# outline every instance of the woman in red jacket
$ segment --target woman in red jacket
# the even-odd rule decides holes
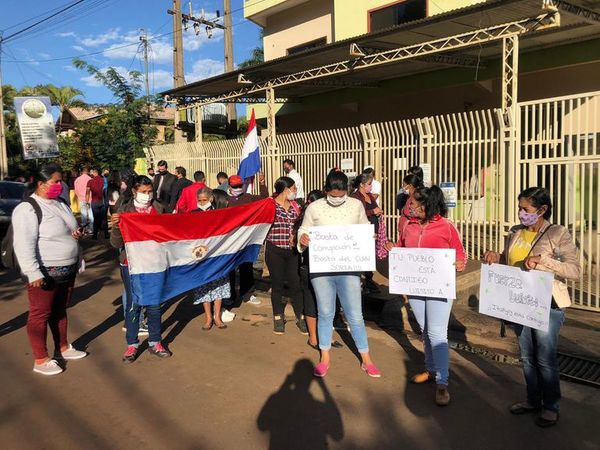
[[[453,299],[409,295],[409,303],[422,332],[424,347],[426,371],[411,377],[413,383],[419,384],[435,380],[437,385],[435,400],[439,406],[446,406],[450,400],[450,395],[448,391],[449,363],[449,357],[447,333],[449,320]],[[464,270],[466,265],[466,255],[458,232],[452,222],[445,218],[447,211],[443,194],[440,188],[436,186],[428,188],[421,188],[415,191],[410,203],[411,217],[400,236],[397,246],[411,248],[454,248],[456,252],[456,270],[460,272]],[[387,247],[390,251],[394,245],[388,242]]]

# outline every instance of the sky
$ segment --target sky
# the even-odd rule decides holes
[[[150,44],[149,80],[151,94],[172,88],[172,16],[166,13],[172,6],[172,0],[86,0],[54,19],[10,39],[10,35],[71,4],[77,0],[1,0],[0,28],[6,40],[2,47],[2,82],[19,87],[50,83],[59,86],[72,86],[84,92],[83,100],[89,103],[109,103],[114,101],[112,94],[84,71],[73,68],[72,57],[78,57],[101,69],[113,66],[123,74],[133,69],[143,73],[143,53],[139,45],[140,29],[147,31]],[[223,73],[224,49],[223,32],[215,28],[210,39],[203,28],[197,36],[190,23],[189,30],[183,32],[185,76],[188,83]],[[252,49],[260,44],[259,27],[243,17],[243,0],[231,0],[234,49],[234,61],[236,65],[249,57]],[[198,17],[203,9],[207,19],[214,18],[217,10],[222,14],[223,0],[193,0],[192,4],[193,12]],[[182,0],[182,10],[187,13],[189,9],[187,0]]]

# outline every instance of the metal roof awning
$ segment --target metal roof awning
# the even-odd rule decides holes
[[[361,61],[371,55],[485,29],[538,17],[542,13],[545,2],[541,0],[494,0],[488,2],[393,27],[388,29],[355,37],[266,62],[252,67],[238,70],[192,83],[163,93],[183,103],[222,101],[236,101],[241,102],[264,101],[265,93],[260,87],[270,80],[288,78],[290,83],[278,83],[275,97],[283,99],[294,99],[346,88],[363,88],[376,87],[379,81],[452,67],[474,67],[501,56],[501,47],[491,42],[473,45],[447,51],[442,47],[423,56],[401,58],[360,68]],[[560,26],[550,30],[529,32],[522,35],[520,46],[522,53],[550,46],[600,37],[600,1],[586,0],[572,0],[568,2],[556,0],[551,2],[560,12]],[[298,79],[295,74],[341,63],[348,65],[348,60],[357,62],[357,68],[367,70],[346,70],[307,80]],[[242,89],[253,86],[258,89]]]

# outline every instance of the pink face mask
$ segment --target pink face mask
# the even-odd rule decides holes
[[[59,197],[62,192],[62,187],[61,183],[57,183],[49,185],[47,193],[47,197],[50,199],[55,199]]]

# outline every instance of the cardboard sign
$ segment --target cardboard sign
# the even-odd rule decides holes
[[[310,240],[309,251],[309,267],[311,273],[342,272],[352,272],[375,271],[375,254],[374,227],[370,224],[354,225],[324,226],[311,227],[309,231]]]
[[[393,248],[389,255],[389,292],[395,294],[455,299],[456,295],[456,269],[454,264],[456,257],[456,251],[451,249],[401,248]]]
[[[480,313],[544,331],[548,331],[554,275],[551,273],[534,270],[530,271],[525,271],[520,268],[496,264],[488,265],[483,263],[481,269],[479,308]]]

